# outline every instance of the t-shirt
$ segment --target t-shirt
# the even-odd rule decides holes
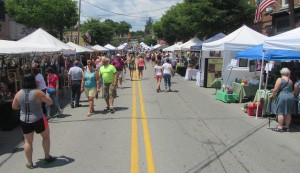
[[[75,66],[71,68],[70,69],[68,73],[71,77],[71,80],[82,80],[83,70],[79,67]]]
[[[47,88],[46,83],[43,76],[41,76],[43,75],[39,73],[39,75],[38,73],[35,77],[35,79],[39,84],[37,86],[38,91],[39,90],[43,90]]]
[[[109,65],[102,66],[100,69],[99,74],[102,78],[103,79],[103,83],[112,83],[114,80],[114,76],[117,71],[115,67],[113,65],[107,64]]]
[[[154,68],[155,70],[155,74],[158,75],[162,75],[162,66],[157,65],[156,64]]]
[[[53,74],[51,78],[49,74],[47,77],[48,87],[51,88],[56,88],[56,83],[58,80],[58,76],[55,74]]]
[[[168,63],[164,63],[162,67],[163,69],[163,74],[171,74],[171,68],[172,68],[171,64]]]
[[[115,67],[117,71],[122,71],[124,67],[124,63],[122,59],[120,58],[116,58],[112,61],[112,65],[114,65],[114,67]]]

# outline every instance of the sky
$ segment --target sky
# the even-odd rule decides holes
[[[106,19],[110,19],[116,22],[125,21],[130,24],[133,27],[129,30],[134,31],[140,30],[144,31],[145,24],[149,17],[150,17],[155,21],[159,20],[162,15],[173,5],[183,2],[183,0],[81,0],[81,24],[85,21],[90,18],[101,18],[101,21],[104,21]]]

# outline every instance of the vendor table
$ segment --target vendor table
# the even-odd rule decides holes
[[[193,69],[186,69],[185,78],[185,80],[190,80],[194,77],[196,77],[196,75],[198,71],[199,70]]]
[[[239,103],[241,103],[245,97],[252,98],[256,95],[256,93],[259,88],[259,86],[257,85],[243,85],[239,83],[233,82],[232,87],[233,93],[237,94],[238,99]]]
[[[226,92],[219,90],[218,90],[216,94],[216,95],[215,99],[218,100],[220,100],[226,103],[232,103],[237,101],[237,95],[235,93],[231,94],[227,94]]]

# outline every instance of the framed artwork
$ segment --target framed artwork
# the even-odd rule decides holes
[[[221,51],[210,51],[210,57],[221,57]]]

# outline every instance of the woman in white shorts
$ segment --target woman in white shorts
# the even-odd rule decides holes
[[[89,102],[89,110],[87,114],[88,118],[94,111],[94,99],[96,95],[97,92],[100,92],[99,76],[98,73],[95,73],[95,70],[93,66],[93,62],[91,60],[87,60],[87,68],[84,73],[82,80],[81,87],[81,91],[83,91],[84,90]]]

